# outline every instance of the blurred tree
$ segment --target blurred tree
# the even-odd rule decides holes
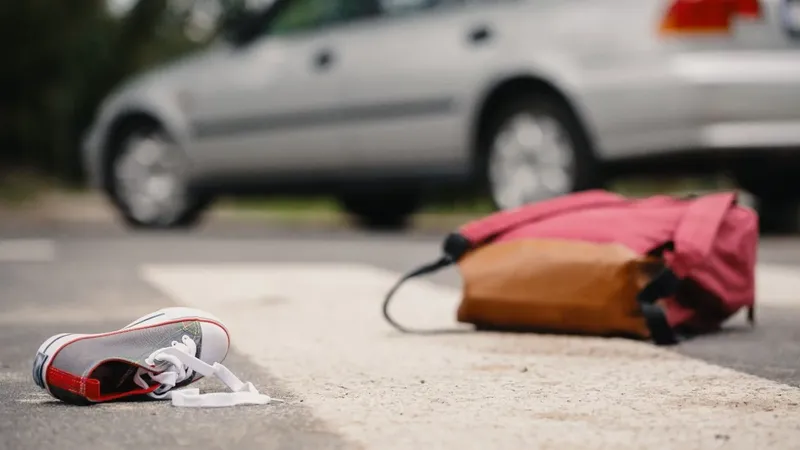
[[[75,37],[80,35],[83,28],[92,26],[91,22],[97,18],[98,5],[103,3],[99,0],[77,0],[69,4],[48,2],[43,0],[31,0],[23,2],[4,2],[0,8],[0,29],[3,34],[0,44],[4,58],[4,69],[0,74],[1,103],[0,136],[3,162],[20,163],[36,162],[46,169],[52,169],[55,162],[48,145],[61,130],[54,127],[54,120],[67,105],[68,101],[63,80],[70,76],[70,54],[76,50]]]
[[[106,0],[71,0],[65,3],[43,0],[3,1],[0,8],[0,50],[4,56],[4,67],[0,74],[0,171],[23,167],[35,168],[58,176],[69,182],[78,182],[82,180],[78,145],[85,129],[90,123],[99,104],[112,89],[129,76],[201,46],[205,42],[188,39],[186,32],[187,25],[195,16],[194,8],[209,0],[138,0],[121,18],[110,14]],[[213,0],[218,3],[217,11],[236,11],[244,6],[244,0]]]

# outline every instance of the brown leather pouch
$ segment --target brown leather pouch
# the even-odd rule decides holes
[[[658,260],[641,256],[626,247],[616,244],[598,244],[579,241],[525,239],[487,244],[464,255],[458,262],[463,278],[463,297],[457,313],[457,321],[472,324],[481,329],[514,330],[530,330],[579,334],[632,336],[649,339],[650,333],[637,302],[637,295],[664,265]]]

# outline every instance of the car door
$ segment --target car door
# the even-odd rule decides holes
[[[465,162],[467,149],[468,106],[464,99],[469,97],[497,56],[493,15],[477,5],[461,0],[380,0],[381,16],[372,20],[364,20],[351,26],[339,42],[342,47],[340,70],[344,79],[344,102],[354,120],[348,123],[347,132],[348,145],[354,148],[361,166],[406,172],[410,169],[435,169]]]
[[[197,171],[200,175],[243,176],[285,175],[299,172],[338,169],[343,162],[342,129],[329,121],[329,112],[340,106],[342,99],[342,79],[335,69],[336,64],[328,50],[334,43],[328,28],[338,17],[335,3],[330,0],[290,0],[283,2],[283,9],[263,24],[261,33],[249,42],[241,45],[224,45],[214,70],[209,70],[201,82],[189,87],[191,102],[190,123],[194,134]]]

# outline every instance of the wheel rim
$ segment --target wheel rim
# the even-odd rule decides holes
[[[139,223],[155,225],[168,225],[176,220],[186,206],[186,192],[183,180],[184,173],[182,164],[174,150],[162,139],[156,136],[137,136],[130,137],[115,164],[116,195],[125,206],[129,215]]]
[[[489,160],[489,180],[491,193],[496,204],[500,209],[507,209],[569,193],[574,186],[574,153],[573,146],[566,131],[556,119],[546,116],[536,116],[529,113],[524,113],[512,117],[501,126],[492,144]]]

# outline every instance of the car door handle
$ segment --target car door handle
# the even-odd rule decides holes
[[[489,26],[485,25],[481,25],[472,29],[468,34],[468,41],[473,44],[477,44],[485,42],[490,40],[493,36],[492,30]]]
[[[334,53],[329,49],[322,49],[315,54],[313,60],[313,65],[316,70],[320,71],[328,69],[332,65],[334,61]]]

